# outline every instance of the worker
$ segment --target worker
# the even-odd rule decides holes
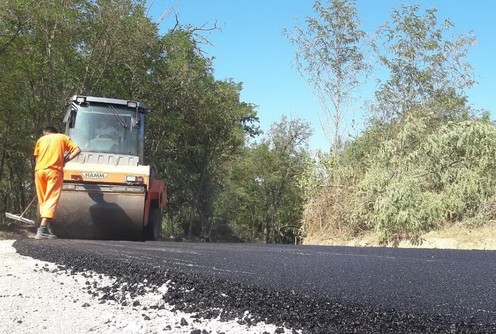
[[[117,139],[118,135],[118,131],[116,130],[114,126],[110,125],[107,120],[102,120],[101,122],[101,126],[97,131],[97,138],[106,138]]]
[[[63,169],[66,163],[79,155],[81,151],[78,145],[72,141],[70,137],[64,134],[59,134],[56,128],[52,126],[46,126],[43,132],[43,136],[39,138],[35,146],[34,155],[36,157],[35,176],[35,182],[39,206],[41,221],[35,239],[55,239],[56,235],[52,231],[50,227],[50,222],[54,218],[56,210],[61,193],[63,182]]]

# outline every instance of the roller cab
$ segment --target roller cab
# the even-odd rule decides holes
[[[54,233],[61,238],[123,240],[157,240],[161,233],[161,211],[166,205],[166,193],[164,183],[156,178],[154,168],[143,164],[144,125],[146,109],[140,102],[85,96],[74,96],[68,102],[65,120],[67,133],[80,147],[83,152],[74,160],[66,164],[64,171],[64,183],[61,197],[52,226]]]

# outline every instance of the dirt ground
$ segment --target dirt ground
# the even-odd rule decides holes
[[[489,226],[471,229],[460,226],[453,226],[436,231],[432,231],[423,235],[417,243],[413,243],[409,240],[403,240],[396,243],[387,245],[389,247],[412,248],[447,249],[480,250],[496,250],[496,226]],[[338,238],[332,239],[308,238],[304,239],[304,244],[311,245],[328,245],[377,247],[381,246],[378,237],[373,233],[367,233],[358,238],[348,239],[342,239]]]
[[[21,223],[17,222],[7,222],[3,221],[5,222],[0,222],[0,240],[20,239],[24,238],[33,237],[36,232],[36,227]]]
[[[496,226],[490,226],[472,229],[468,229],[460,226],[453,226],[442,230],[429,232],[421,237],[419,244],[414,244],[408,240],[403,240],[395,244],[388,245],[388,247],[413,248],[448,249],[453,249],[496,250]],[[331,239],[319,238],[305,238],[303,244],[308,245],[323,245],[346,246],[369,247],[377,247],[381,246],[378,237],[373,233],[369,233],[360,237],[352,239],[345,239],[335,238]],[[17,222],[4,222],[0,222],[0,240],[19,239],[33,237],[36,232],[36,227]]]

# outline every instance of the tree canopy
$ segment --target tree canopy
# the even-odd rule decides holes
[[[241,84],[230,80],[216,80],[212,73],[211,60],[203,56],[191,30],[178,25],[161,37],[156,26],[146,14],[144,1],[80,1],[46,2],[8,0],[0,3],[0,109],[0,138],[3,144],[0,153],[0,191],[2,211],[20,212],[34,194],[32,180],[33,165],[32,152],[36,138],[46,124],[54,124],[61,128],[64,104],[69,95],[78,94],[140,100],[152,110],[147,127],[146,148],[147,160],[156,166],[160,177],[166,180],[171,200],[167,211],[170,217],[178,217],[192,229],[200,229],[202,237],[209,237],[209,225],[219,177],[225,163],[243,147],[245,134],[256,134],[256,113],[252,105],[240,101]]]
[[[379,28],[372,44],[379,64],[386,69],[386,75],[381,77],[366,129],[354,139],[347,142],[340,156],[339,166],[323,157],[315,164],[310,164],[303,178],[307,197],[303,222],[303,233],[310,238],[330,238],[334,235],[349,237],[368,231],[375,231],[384,243],[404,238],[417,240],[421,234],[450,224],[479,225],[494,222],[493,148],[495,128],[483,113],[470,108],[465,90],[474,84],[470,65],[466,60],[468,49],[475,41],[474,36],[449,35],[447,30],[454,26],[448,19],[439,25],[436,9],[428,9],[422,13],[419,6],[404,5],[392,11],[391,20]]]
[[[163,228],[169,236],[209,241],[298,242],[303,238],[331,238],[335,236],[353,236],[365,231],[374,231],[386,242],[400,238],[418,238],[421,233],[450,224],[473,226],[492,223],[496,220],[495,167],[495,129],[487,114],[471,108],[465,90],[475,84],[467,55],[476,37],[450,34],[454,24],[448,20],[440,22],[435,8],[422,11],[418,5],[402,5],[392,11],[391,20],[378,28],[374,36],[361,30],[355,0],[314,1],[315,17],[309,17],[292,32],[284,32],[298,48],[296,52],[298,68],[316,91],[324,110],[332,120],[325,130],[333,134],[333,150],[316,155],[307,146],[313,129],[303,120],[282,116],[265,135],[259,130],[256,106],[240,99],[243,84],[230,79],[215,79],[212,59],[203,54],[201,30],[178,24],[163,34],[147,15],[145,0],[75,0],[59,1],[3,0],[0,6],[0,211],[22,212],[34,196],[32,149],[44,126],[50,124],[62,127],[64,104],[68,97],[79,94],[139,100],[148,107],[145,153],[146,162],[153,165],[167,185],[169,202],[164,214]],[[368,70],[380,80],[369,108],[367,122],[362,132],[345,142],[340,135],[342,120],[364,74]],[[365,62],[363,43],[367,36],[376,65],[370,68]],[[34,219],[37,211],[33,208],[27,214]]]

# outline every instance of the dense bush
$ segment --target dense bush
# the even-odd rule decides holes
[[[307,235],[341,233],[356,234],[364,230],[374,230],[384,242],[397,238],[414,238],[425,232],[453,223],[477,225],[489,223],[495,219],[496,153],[496,128],[488,122],[476,120],[455,121],[429,126],[431,119],[411,117],[398,122],[392,136],[382,142],[374,155],[362,156],[362,164],[354,164],[353,160],[343,160],[341,165],[328,165],[326,182],[309,196],[304,218],[304,231]],[[351,144],[342,155],[355,148]]]

